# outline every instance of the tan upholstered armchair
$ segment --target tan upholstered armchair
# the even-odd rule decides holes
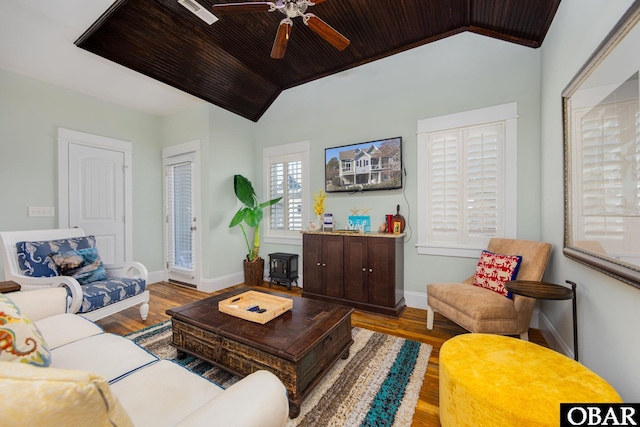
[[[438,311],[446,317],[471,332],[500,334],[501,335],[518,335],[523,339],[528,340],[528,330],[535,302],[534,298],[515,295],[510,299],[500,294],[484,288],[473,285],[474,275],[461,283],[449,282],[427,285],[427,329],[433,329],[434,311]],[[548,243],[532,241],[497,238],[492,238],[486,250],[497,254],[512,255],[521,255],[522,259],[516,278],[518,280],[541,281],[546,267],[552,246]]]

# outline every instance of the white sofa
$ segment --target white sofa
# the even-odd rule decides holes
[[[46,382],[22,404],[23,410],[16,408],[21,400],[16,380],[13,376],[17,366],[31,375],[47,374],[51,372],[95,372],[106,380],[100,395],[108,402],[113,398],[104,394],[113,394],[119,403],[135,426],[259,426],[263,427],[282,426],[288,418],[288,402],[285,388],[277,377],[266,371],[259,371],[246,377],[226,390],[172,362],[159,359],[126,338],[104,332],[98,325],[79,315],[66,313],[66,291],[62,288],[51,288],[35,291],[17,292],[6,294],[19,308],[22,314],[33,321],[41,333],[51,353],[51,366],[44,368],[13,362],[0,362],[0,391],[0,418],[7,416],[15,417],[20,423],[7,425],[34,425],[71,425],[66,421],[75,422],[72,418],[56,421],[55,416],[70,417],[79,410],[73,407],[65,413],[59,405],[78,403],[68,396],[52,405],[46,402]],[[99,425],[100,421],[83,418],[82,425]],[[97,405],[89,413],[97,416],[105,409]],[[126,421],[115,425],[132,425]],[[4,397],[13,396],[13,401]]]

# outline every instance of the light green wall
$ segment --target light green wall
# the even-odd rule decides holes
[[[384,214],[395,213],[396,204],[400,204],[402,213],[408,220],[408,236],[405,246],[405,290],[425,295],[427,282],[462,280],[473,274],[477,260],[418,255],[415,248],[417,228],[417,189],[416,132],[417,120],[512,102],[518,102],[518,237],[536,240],[540,238],[540,102],[540,52],[536,50],[469,33],[464,33],[288,90],[282,93],[256,125],[256,156],[261,157],[263,147],[306,140],[311,140],[311,192],[324,189],[324,148],[397,136],[403,137],[403,160],[407,171],[405,191],[399,190],[358,193],[354,195],[330,193],[326,199],[325,211],[333,213],[338,228],[344,227],[351,208],[370,208],[371,222],[376,226],[384,221]],[[263,244],[262,254],[277,251],[301,253],[301,247]]]
[[[229,229],[228,224],[239,205],[233,191],[233,174],[240,173],[251,179],[255,178],[253,123],[241,117],[209,104],[204,104],[164,118],[162,124],[163,147],[199,140],[201,148],[200,198],[201,202],[201,219],[200,223],[202,279],[210,280],[237,273],[242,270],[242,261],[246,249],[240,228]]]
[[[563,256],[563,146],[561,96],[562,91],[598,46],[632,2],[628,0],[605,2],[598,0],[563,0],[542,47],[542,125],[541,130],[542,152],[542,239],[554,244],[551,262],[546,276],[549,281],[562,284],[567,279],[577,283],[579,346],[580,361],[610,382],[627,402],[640,402],[640,367],[637,356],[640,352],[640,333],[637,326],[640,322],[640,289],[625,284],[584,266]],[[542,301],[541,308],[543,315],[570,346],[573,341],[570,302],[554,302]]]
[[[236,211],[241,207],[234,193],[233,180],[233,174],[241,174],[254,182],[257,172],[255,159],[253,158],[254,144],[253,122],[211,105],[209,112],[211,140],[208,159],[210,166],[208,177],[209,192],[204,196],[208,201],[208,231],[210,235],[209,250],[209,259],[204,260],[210,264],[210,279],[228,275],[242,271],[242,261],[248,252],[241,229],[237,226],[229,230],[228,225]]]
[[[143,263],[152,271],[161,269],[162,255],[161,212],[162,200],[161,183],[158,179],[158,171],[161,165],[160,152],[160,118],[146,114],[4,70],[0,69],[0,231],[57,228],[58,217],[39,218],[27,216],[27,206],[52,206],[57,208],[57,129],[61,127],[93,134],[130,141],[133,147],[133,233],[134,259]]]

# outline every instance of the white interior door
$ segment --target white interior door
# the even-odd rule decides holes
[[[69,226],[82,228],[87,235],[95,235],[98,249],[104,263],[119,263],[125,261],[125,157],[124,152],[76,144],[69,144],[68,200],[69,208]]]

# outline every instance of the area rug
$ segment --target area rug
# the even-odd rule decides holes
[[[360,328],[352,328],[353,343],[348,360],[339,360],[303,402],[299,416],[288,421],[287,426],[410,426],[412,421],[432,349],[430,345]],[[188,356],[181,360],[176,360],[176,350],[171,345],[171,322],[166,321],[126,336],[162,359],[169,359],[206,378],[226,388],[237,382],[239,378],[192,356]]]

